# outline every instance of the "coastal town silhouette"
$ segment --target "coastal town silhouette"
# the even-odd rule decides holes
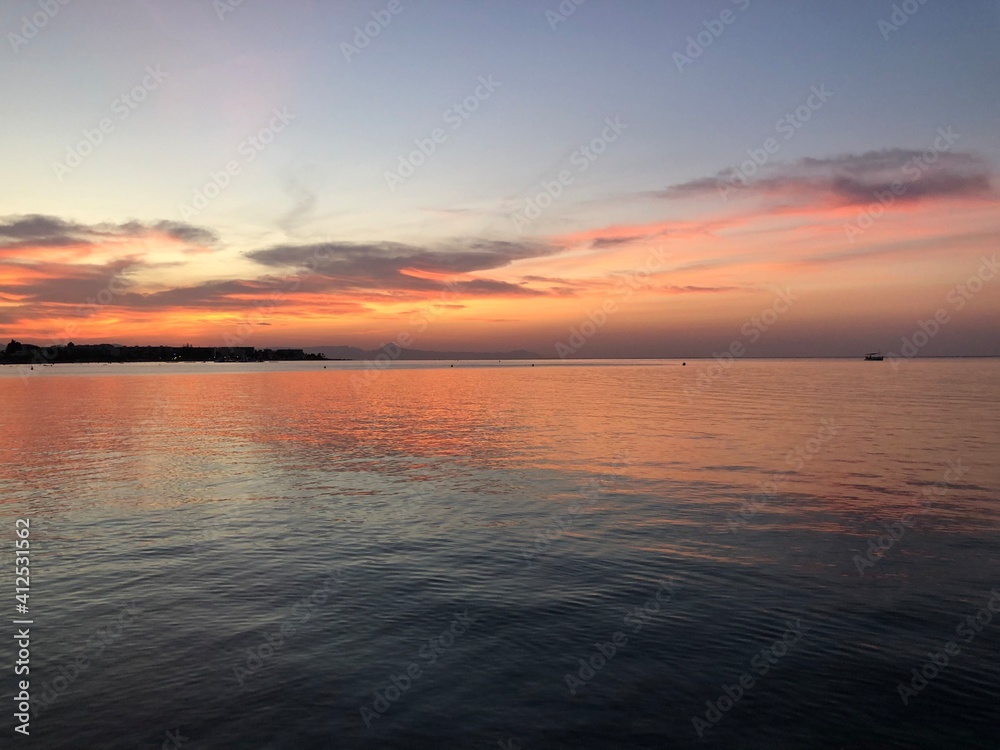
[[[0,354],[0,364],[114,363],[137,362],[254,362],[277,361],[324,361],[328,359],[323,353],[307,353],[300,349],[259,349],[244,346],[210,347],[186,345],[178,347],[172,346],[128,346],[113,344],[76,345],[72,342],[62,345],[44,347],[20,342],[12,339]]]

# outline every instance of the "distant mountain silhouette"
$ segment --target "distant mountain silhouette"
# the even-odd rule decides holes
[[[406,349],[384,344],[380,349],[364,350],[356,347],[342,346],[307,347],[307,351],[321,353],[330,359],[374,360],[381,355],[383,359],[387,356],[392,360],[499,360],[540,359],[541,357],[536,353],[525,350],[518,350],[503,352],[434,351],[430,350]]]

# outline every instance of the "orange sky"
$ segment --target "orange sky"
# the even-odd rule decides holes
[[[546,357],[584,325],[585,344],[574,347],[573,356],[708,356],[741,339],[752,354],[823,354],[846,354],[844,347],[891,350],[895,341],[944,304],[949,291],[977,273],[997,249],[998,207],[991,188],[970,195],[930,194],[892,205],[868,227],[862,216],[872,204],[842,197],[822,187],[813,190],[748,186],[738,200],[723,202],[701,195],[635,197],[661,206],[663,213],[693,217],[624,225],[592,226],[554,236],[497,240],[463,239],[433,244],[288,242],[258,250],[229,248],[216,232],[179,223],[82,225],[51,217],[7,217],[0,254],[0,326],[5,336],[36,343],[95,342],[275,346],[357,345],[368,349],[407,334],[413,348],[493,350],[526,347]],[[951,322],[962,343],[990,333],[978,327],[1000,319],[1000,287],[987,280]],[[752,321],[777,303],[776,315],[766,327]]]

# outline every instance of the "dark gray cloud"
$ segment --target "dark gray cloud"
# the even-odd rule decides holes
[[[5,318],[10,322],[54,316],[83,316],[93,310],[95,304],[134,308],[166,306],[157,304],[156,295],[140,294],[130,291],[131,277],[136,271],[178,265],[174,263],[152,263],[145,255],[145,250],[126,241],[143,240],[156,236],[168,236],[191,248],[198,249],[217,243],[217,236],[209,230],[180,222],[166,220],[150,223],[137,222],[84,224],[49,215],[32,214],[0,217],[0,269],[7,269],[9,291],[17,296],[17,303],[5,308]],[[52,259],[52,254],[38,253],[38,249],[83,248],[88,249],[125,241],[116,257],[107,258],[107,252],[78,254],[73,262]],[[190,307],[200,298],[208,308],[213,302],[222,305],[222,295],[214,294],[212,289],[200,290],[195,287],[187,291]],[[183,296],[185,290],[174,290]]]
[[[35,273],[22,284],[12,289],[20,298],[16,304],[2,309],[10,321],[52,316],[65,317],[87,317],[98,307],[151,312],[161,310],[239,311],[266,307],[269,311],[295,307],[301,304],[296,293],[305,291],[301,279],[238,279],[208,282],[145,293],[134,291],[128,272],[133,266],[125,259],[105,264],[71,264],[53,263],[31,266]],[[348,313],[361,311],[365,308],[361,301],[332,298],[322,306],[326,312]]]
[[[733,286],[704,286],[686,285],[682,286],[674,285],[660,288],[662,291],[673,294],[702,293],[718,293],[743,290],[743,287]]]
[[[596,238],[591,242],[591,246],[597,249],[601,249],[628,244],[639,240],[648,238],[648,235],[634,234],[629,236],[601,237]]]
[[[60,247],[86,245],[94,245],[111,240],[132,238],[143,239],[155,234],[165,235],[184,243],[202,246],[214,245],[219,240],[213,231],[181,222],[167,220],[151,223],[132,221],[120,223],[81,224],[45,214],[0,216],[0,248],[7,250],[38,247]]]
[[[996,198],[993,166],[986,160],[974,153],[894,148],[857,154],[845,154],[827,158],[804,158],[794,162],[767,164],[755,170],[727,169],[712,176],[681,183],[651,194],[656,197],[674,199],[712,195],[773,197],[786,201],[840,205],[861,205],[873,202],[876,194],[891,190],[896,183],[895,201],[906,202],[957,197]]]
[[[218,242],[218,237],[213,231],[181,222],[171,221],[161,221],[151,226],[156,230],[179,241],[206,246],[213,245]]]
[[[560,291],[537,291],[524,284],[466,275],[506,266],[516,260],[555,253],[558,247],[472,239],[440,248],[425,248],[396,243],[285,245],[249,252],[245,255],[271,272],[244,278],[222,279],[152,291],[138,291],[132,281],[135,273],[170,264],[154,264],[140,252],[124,250],[117,258],[105,259],[85,254],[68,262],[29,252],[27,248],[75,246],[156,233],[199,245],[217,240],[209,230],[178,222],[83,225],[51,216],[34,215],[0,218],[0,267],[13,271],[7,302],[0,319],[6,325],[52,317],[87,317],[98,307],[147,312],[169,310],[240,311],[265,308],[272,310],[321,309],[324,314],[363,313],[370,302],[444,300],[443,293],[473,297],[556,294]]]
[[[53,216],[37,215],[24,215],[22,216],[8,216],[0,219],[0,243],[5,244],[27,240],[49,244],[66,244],[67,239],[75,241],[82,225],[70,223]]]
[[[371,290],[424,292],[451,289],[481,295],[537,295],[543,293],[524,286],[490,279],[452,280],[422,277],[420,273],[444,277],[499,269],[517,260],[547,256],[558,252],[559,248],[545,245],[491,240],[471,240],[440,248],[426,248],[399,243],[348,243],[336,242],[306,245],[283,245],[246,253],[247,257],[264,266],[284,269],[310,277],[318,276],[324,279],[327,290]]]
[[[719,190],[719,182],[724,179],[732,177],[732,169],[717,173],[714,177],[705,177],[673,185],[662,190],[650,192],[653,197],[676,198],[681,198],[697,196],[710,192]]]

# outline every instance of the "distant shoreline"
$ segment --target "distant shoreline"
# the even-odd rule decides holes
[[[15,366],[36,365],[40,366],[105,364],[117,365],[146,364],[277,364],[293,362],[336,363],[353,362],[360,365],[374,363],[384,366],[401,363],[492,363],[537,362],[567,364],[595,362],[675,362],[694,363],[717,362],[711,357],[634,357],[548,358],[514,358],[499,360],[487,357],[455,358],[399,358],[389,361],[382,361],[371,358],[362,359],[306,357],[301,359],[248,359],[244,360],[226,359],[96,359],[67,361],[63,360],[52,361],[23,359],[15,360],[0,358],[0,365]],[[741,357],[739,361],[864,361],[863,357],[837,356],[787,356],[783,357]],[[909,359],[922,361],[941,360],[989,360],[1000,359],[1000,355],[939,355],[915,357]]]
[[[328,359],[324,354],[307,353],[302,349],[259,349],[241,346],[218,347],[172,346],[130,346],[111,344],[90,344],[76,345],[72,343],[47,347],[23,343],[12,339],[0,353],[0,364],[35,365],[82,363],[105,363],[156,362],[162,363],[185,362],[254,362],[277,361],[324,361]]]
[[[258,349],[247,346],[214,347],[185,345],[180,347],[159,345],[153,346],[106,344],[68,344],[46,347],[11,340],[0,352],[0,364],[27,365],[46,365],[80,363],[103,364],[144,363],[223,362],[237,363],[299,361],[338,362],[377,362],[381,367],[392,362],[533,361],[583,362],[592,361],[677,361],[733,363],[736,359],[751,360],[829,360],[864,361],[864,355],[825,355],[745,356],[737,358],[715,356],[545,357],[524,349],[501,352],[447,351],[407,349],[389,343],[371,351],[349,346],[323,346],[303,348],[272,348]],[[997,359],[1000,354],[990,355],[941,355],[916,357],[920,359]]]

